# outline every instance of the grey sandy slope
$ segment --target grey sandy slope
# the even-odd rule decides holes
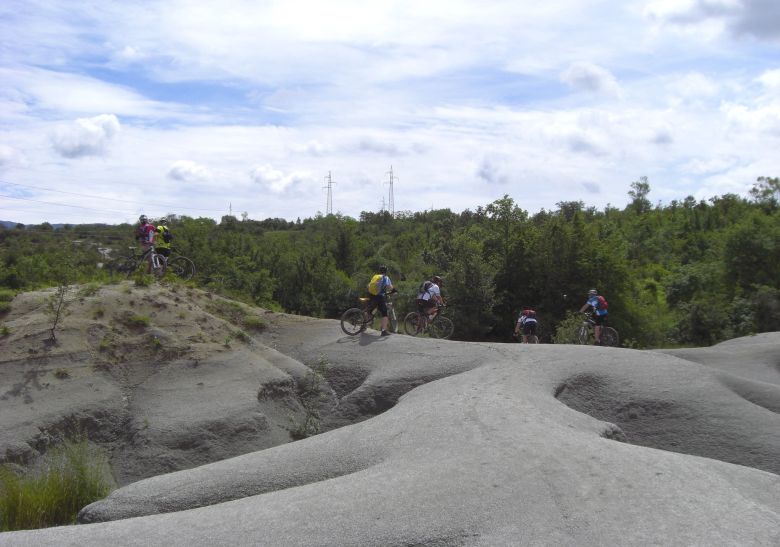
[[[49,341],[51,320],[45,312],[50,291],[23,293],[14,298],[12,310],[2,320],[11,333],[0,338],[0,462],[31,464],[50,447],[75,434],[84,434],[107,450],[119,485],[289,442],[293,425],[305,413],[295,388],[312,371],[302,363],[255,341],[247,333],[236,339],[242,319],[275,317],[265,311],[231,302],[200,290],[178,286],[137,287],[128,282],[85,290],[84,286],[71,288],[67,312],[57,330],[56,344]]]
[[[426,341],[397,336],[374,344],[369,337],[337,340],[318,348],[330,363],[353,360],[366,371],[362,384],[342,398],[346,407],[368,403],[354,392],[389,393],[384,387],[450,375],[408,391],[390,410],[370,419],[311,438],[187,470],[153,477],[127,486],[82,511],[82,519],[95,523],[44,530],[0,534],[0,545],[529,545],[538,544],[591,545],[777,545],[780,539],[780,416],[769,408],[780,396],[776,385],[748,380],[765,388],[765,407],[750,401],[730,381],[734,374],[662,353],[570,346],[519,346]],[[780,333],[773,333],[766,340],[780,352]]]

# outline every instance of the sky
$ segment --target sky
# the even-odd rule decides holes
[[[362,211],[474,210],[506,195],[528,212],[554,209],[560,201],[582,200],[588,207],[625,206],[631,183],[647,176],[653,204],[734,193],[746,196],[759,176],[780,176],[780,2],[774,0],[527,1],[351,0],[91,1],[3,0],[0,13],[0,220],[28,223],[135,222],[141,213],[154,217],[172,213],[194,217],[305,218],[327,213],[329,175],[333,212],[357,218]]]

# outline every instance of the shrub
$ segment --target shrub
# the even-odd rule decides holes
[[[243,324],[245,328],[259,332],[265,331],[268,327],[268,323],[263,319],[259,317],[255,316],[248,316],[243,319]]]
[[[0,466],[0,531],[22,530],[75,523],[78,512],[83,507],[106,496],[112,489],[109,466],[105,455],[88,445],[86,440],[75,442],[68,442],[46,454],[40,467],[22,476],[16,475],[9,466]]]
[[[98,293],[100,289],[100,285],[97,283],[90,283],[83,286],[79,289],[78,294],[79,297],[85,297],[92,296]]]
[[[136,327],[148,327],[150,324],[150,319],[148,316],[140,315],[133,315],[128,318],[128,325]]]
[[[552,337],[553,342],[557,344],[577,344],[577,332],[583,320],[582,314],[572,312],[568,312],[566,318],[556,325],[555,332]]]

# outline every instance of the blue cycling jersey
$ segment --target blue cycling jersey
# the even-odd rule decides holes
[[[599,308],[599,304],[598,295],[594,295],[589,298],[587,302],[593,309],[596,315],[603,316],[608,314],[608,310]]]

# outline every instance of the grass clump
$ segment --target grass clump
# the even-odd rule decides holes
[[[243,318],[243,324],[246,329],[252,330],[258,332],[265,331],[268,327],[268,323],[263,319],[257,316],[251,315]]]
[[[92,282],[85,285],[80,288],[78,292],[78,296],[82,298],[86,297],[93,296],[98,293],[101,287],[100,284]]]
[[[20,476],[8,466],[0,466],[0,531],[8,531],[41,528],[75,523],[79,510],[85,506],[106,496],[113,489],[107,457],[83,441],[69,442],[48,452],[39,468]]]
[[[54,371],[54,375],[56,378],[61,380],[66,379],[70,377],[70,374],[67,369],[63,368],[59,368]]]
[[[231,323],[239,325],[244,323],[244,322],[247,317],[247,312],[241,305],[235,302],[224,300],[217,300],[207,306],[207,308],[210,312],[223,318]]]
[[[129,327],[140,328],[145,328],[150,326],[151,322],[150,317],[143,315],[131,315],[126,318],[126,323]]]

